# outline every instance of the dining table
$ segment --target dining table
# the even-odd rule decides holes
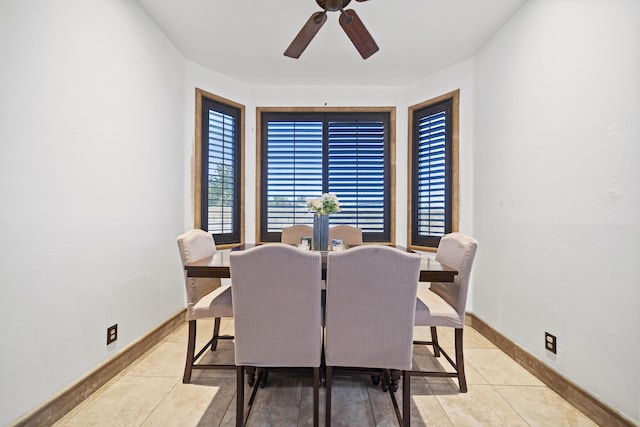
[[[232,252],[245,250],[257,246],[256,244],[244,244],[228,249],[217,250],[213,255],[190,263],[186,263],[184,267],[187,277],[198,278],[231,278],[229,256]],[[454,282],[455,276],[459,273],[455,269],[442,264],[427,254],[414,251],[401,246],[391,245],[397,249],[403,251],[421,254],[420,274],[419,278],[420,282]],[[327,254],[332,251],[321,251],[322,259],[322,304],[323,308],[325,304],[325,284],[327,268]],[[254,384],[255,376],[255,368],[248,368],[246,374],[247,381],[250,386]],[[398,380],[396,377],[393,382],[393,389],[396,390],[398,386]],[[324,383],[324,369],[321,369],[322,373],[321,378],[321,383]],[[321,365],[324,366],[324,353]],[[252,396],[255,396],[255,387]],[[348,246],[343,250],[349,250]]]
[[[257,245],[255,244],[244,244],[229,249],[219,250],[210,257],[205,258],[189,263],[184,266],[187,276],[195,278],[201,277],[218,278],[231,278],[230,269],[229,258],[230,252],[246,250]],[[440,263],[429,256],[421,253],[420,278],[420,282],[453,282],[458,271]],[[322,279],[326,279],[327,252],[322,250]],[[401,246],[391,245],[397,249],[408,252],[416,252]]]

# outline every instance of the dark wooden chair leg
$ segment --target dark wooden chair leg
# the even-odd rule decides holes
[[[381,376],[382,378],[381,383],[381,387],[382,391],[386,393],[388,391],[391,384],[391,375],[390,371],[391,370],[385,369],[381,371]]]
[[[456,361],[459,384],[461,393],[467,393],[467,386],[465,374],[463,352],[463,328],[455,328],[455,341]]]
[[[314,414],[313,419],[314,427],[319,427],[319,398],[320,376],[320,367],[313,367],[314,379],[314,393],[313,397],[314,403]]]
[[[436,357],[440,357],[439,342],[438,343],[437,331],[436,327],[431,327],[430,329],[431,331],[432,343],[434,355]]]
[[[403,427],[409,427],[411,419],[410,410],[411,404],[410,381],[410,373],[405,370],[402,375],[403,381]]]
[[[268,378],[269,372],[267,368],[263,368],[265,369],[262,369],[262,373],[261,377],[259,374],[259,376],[261,379],[259,384],[260,388],[264,388],[266,387]]]
[[[331,391],[332,383],[333,367],[327,365],[326,369],[325,380],[325,387],[326,391],[325,396],[325,426],[330,427],[331,423]]]
[[[321,353],[320,374],[320,385],[321,387],[325,385],[326,377],[326,371],[325,350],[325,339],[324,334],[323,332],[321,339],[322,339],[321,344]],[[323,305],[323,317],[324,315],[324,303]],[[323,326],[324,324],[324,318],[323,320]]]
[[[188,323],[188,345],[184,372],[183,377],[183,383],[188,384],[190,381],[195,354],[196,332],[196,320],[190,320]]]
[[[255,383],[255,376],[256,368],[254,367],[247,367],[246,370],[246,374],[247,382],[249,386],[253,387]]]
[[[400,371],[393,369],[395,370],[391,370],[390,375],[390,379],[391,389],[394,393],[398,390],[400,377]]]
[[[220,318],[215,318],[214,321],[214,326],[212,339],[211,346],[211,351],[215,351],[217,348],[219,333],[220,328],[221,320]]]
[[[236,427],[244,427],[244,366],[237,366],[236,369],[237,391],[236,402]]]

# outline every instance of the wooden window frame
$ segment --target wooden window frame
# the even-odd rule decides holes
[[[238,110],[239,114],[238,134],[235,147],[236,157],[234,175],[239,182],[235,183],[237,198],[234,202],[234,207],[239,214],[238,231],[238,241],[221,243],[216,242],[216,246],[221,249],[232,247],[244,243],[244,175],[245,131],[245,106],[235,102],[200,89],[196,87],[195,131],[193,172],[194,180],[193,191],[194,205],[194,227],[202,229],[205,220],[202,216],[203,200],[203,183],[205,163],[202,157],[204,143],[203,139],[204,133],[202,128],[204,109],[203,105],[206,99]]]
[[[451,101],[450,156],[449,163],[445,167],[450,169],[451,189],[448,195],[450,202],[446,229],[446,233],[458,231],[459,223],[459,101],[460,91],[459,89],[409,107],[408,112],[408,200],[407,241],[410,249],[436,251],[440,238],[435,238],[428,244],[414,241],[414,230],[417,219],[414,211],[416,207],[413,202],[417,181],[417,169],[413,170],[418,162],[415,157],[417,125],[414,118],[416,112],[433,106],[446,101]]]
[[[342,113],[385,113],[389,115],[388,131],[389,137],[388,158],[389,170],[389,219],[389,240],[377,242],[370,241],[366,243],[375,243],[395,245],[396,241],[395,233],[396,179],[396,107],[256,107],[256,238],[256,243],[268,243],[261,238],[262,220],[262,175],[264,166],[262,156],[262,121],[263,113],[317,113],[321,114]]]

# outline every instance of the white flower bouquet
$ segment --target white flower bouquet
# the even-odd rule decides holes
[[[307,199],[306,205],[309,210],[310,211],[314,212],[318,215],[330,215],[339,212],[341,210],[338,198],[333,194],[325,193],[318,199]]]

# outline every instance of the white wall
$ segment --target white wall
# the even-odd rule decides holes
[[[195,86],[246,105],[246,242],[255,241],[255,107],[265,106],[335,106],[386,105],[397,106],[397,243],[406,244],[406,202],[407,106],[460,88],[461,231],[476,236],[480,243],[469,304],[470,310],[533,354],[624,413],[638,421],[638,280],[633,267],[640,251],[638,169],[639,109],[639,4],[636,0],[530,1],[477,56],[405,87],[253,87],[185,60],[132,1],[126,0],[0,2],[0,301],[2,349],[0,353],[0,426],[43,402],[185,305],[175,236],[193,225],[192,177]],[[542,348],[544,330],[558,335],[560,353],[552,358]],[[105,347],[106,327],[118,322],[121,336],[115,345]]]
[[[479,241],[472,306],[475,314],[539,359],[633,419],[639,421],[639,371],[640,281],[637,268],[640,252],[640,12],[640,2],[633,0],[600,1],[530,0],[476,57],[474,159],[474,231]],[[558,336],[558,355],[554,355],[544,350],[544,331]]]
[[[184,59],[133,1],[121,0],[5,1],[0,3],[0,333],[0,425],[6,425],[48,399],[181,309],[185,302],[175,237],[183,230],[183,119]],[[119,326],[118,342],[106,347],[106,329],[116,322]]]

